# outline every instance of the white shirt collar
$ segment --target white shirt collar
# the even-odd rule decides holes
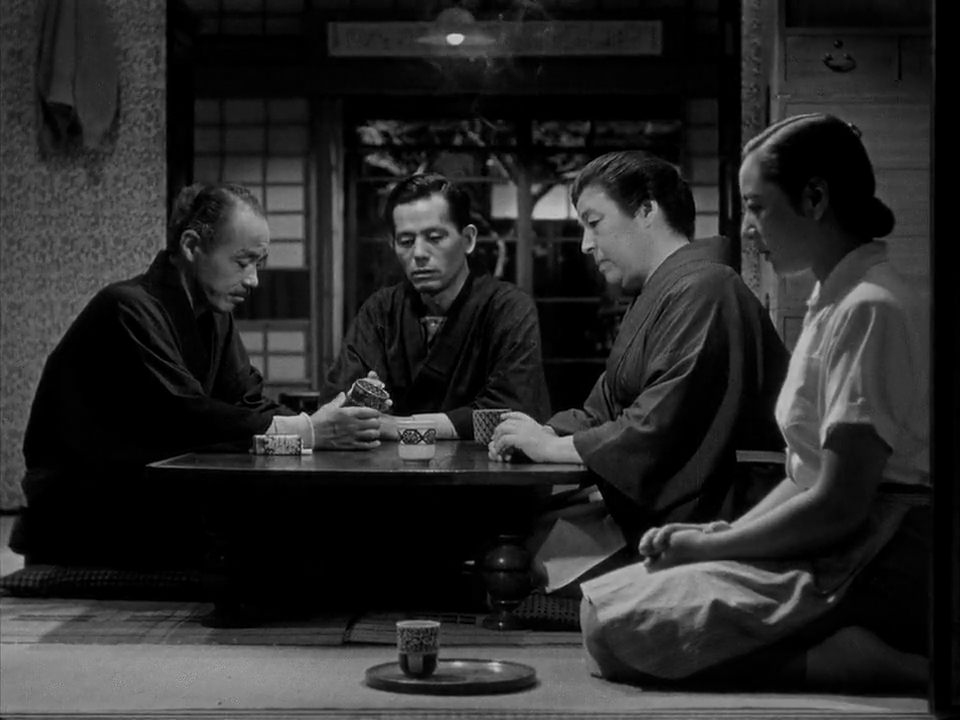
[[[824,282],[817,282],[807,302],[809,310],[817,310],[829,304],[843,295],[858,282],[859,282],[871,267],[887,259],[887,244],[883,241],[874,240],[858,247],[843,257],[832,270]]]

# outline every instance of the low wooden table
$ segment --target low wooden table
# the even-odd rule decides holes
[[[148,476],[153,482],[175,485],[201,483],[208,490],[216,490],[218,485],[230,486],[266,483],[272,488],[363,487],[451,487],[530,488],[536,486],[577,485],[592,482],[586,466],[574,464],[501,463],[489,459],[486,446],[468,441],[442,441],[437,443],[436,457],[428,461],[406,461],[399,458],[396,443],[388,442],[371,451],[320,451],[299,456],[262,456],[250,454],[221,454],[191,453],[151,464],[147,469]],[[513,611],[531,589],[531,558],[523,546],[524,537],[514,528],[497,528],[498,545],[486,555],[479,568],[492,612],[484,620],[485,626],[497,629],[515,629],[522,626]],[[214,612],[222,617],[230,614],[229,601],[223,600]]]

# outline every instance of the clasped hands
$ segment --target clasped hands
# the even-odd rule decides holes
[[[659,570],[674,566],[709,560],[705,545],[710,541],[704,536],[729,530],[732,526],[723,520],[704,524],[680,523],[673,523],[649,529],[642,537],[638,545],[639,553],[645,558],[644,562],[650,570]]]
[[[325,449],[359,449],[368,450],[379,446],[382,427],[385,417],[376,409],[360,406],[343,407],[346,397],[345,392],[340,392],[333,400],[319,408],[310,418],[313,425],[315,440],[315,447]],[[384,384],[372,370],[366,377],[381,388]]]

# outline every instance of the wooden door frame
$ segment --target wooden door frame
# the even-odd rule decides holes
[[[933,479],[934,552],[931,562],[931,709],[937,717],[960,717],[960,462],[954,441],[960,436],[960,340],[955,332],[951,332],[960,316],[960,295],[955,288],[956,278],[947,247],[956,231],[946,224],[954,219],[948,216],[950,205],[955,199],[947,184],[935,182],[936,156],[954,157],[955,140],[950,130],[937,138],[936,126],[948,127],[951,120],[946,117],[945,102],[937,103],[937,96],[948,97],[946,72],[937,73],[938,57],[944,67],[950,67],[943,54],[955,55],[947,39],[938,43],[940,32],[953,27],[946,16],[946,3],[933,0],[933,71],[931,135],[931,266],[933,309],[933,365],[932,422],[933,438],[931,457]]]

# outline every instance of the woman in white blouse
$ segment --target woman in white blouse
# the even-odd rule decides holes
[[[894,214],[877,196],[873,168],[856,128],[831,115],[813,114],[790,117],[774,125],[746,144],[740,173],[744,234],[755,237],[779,275],[812,271],[816,283],[775,413],[787,444],[786,477],[760,504],[731,524],[673,525],[649,530],[638,546],[645,561],[584,583],[580,622],[594,674],[626,682],[751,680],[763,687],[778,685],[847,691],[925,691],[931,521],[929,505],[929,314],[927,303],[895,273],[882,240],[894,229]]]

